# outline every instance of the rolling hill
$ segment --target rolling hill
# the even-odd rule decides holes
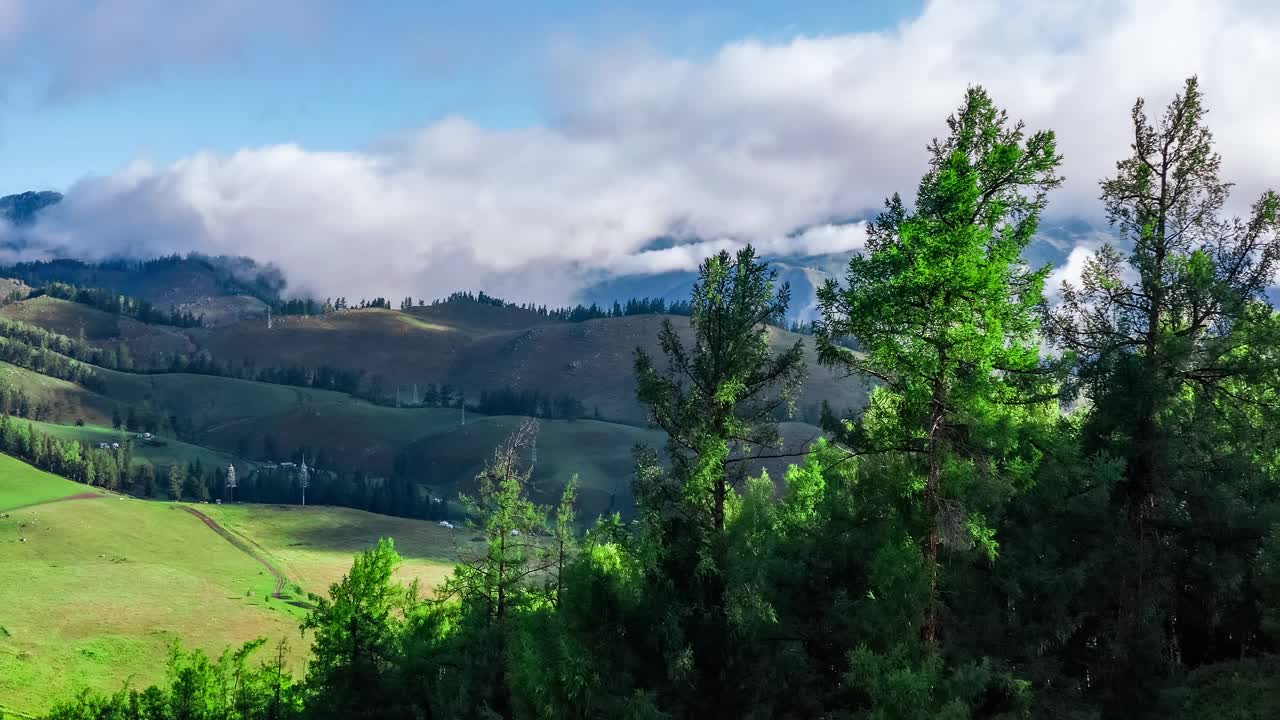
[[[136,688],[161,679],[170,642],[177,640],[215,654],[253,638],[290,639],[290,657],[296,662],[306,655],[307,639],[298,637],[299,591],[322,593],[349,569],[352,556],[384,537],[393,537],[406,561],[399,577],[420,580],[428,590],[448,573],[455,543],[467,543],[463,532],[451,532],[434,524],[338,508],[189,505],[138,500],[106,493],[43,472],[0,454],[0,708],[32,713],[84,686],[111,692],[127,681]]]
[[[342,464],[385,476],[393,472],[397,457],[407,458],[415,469],[414,480],[440,497],[471,490],[471,481],[499,444],[523,418],[469,414],[464,426],[459,410],[435,408],[398,408],[375,405],[336,392],[298,388],[210,376],[181,374],[141,375],[100,370],[107,394],[97,394],[77,385],[0,363],[0,381],[11,382],[53,402],[59,424],[34,422],[35,428],[61,438],[76,438],[92,444],[117,441],[120,433],[109,428],[115,404],[134,403],[196,418],[197,445],[162,434],[148,444],[133,439],[135,457],[162,466],[179,459],[198,459],[207,468],[234,462],[243,469],[260,459],[282,460],[299,448],[322,449]],[[630,509],[631,450],[638,442],[660,448],[665,441],[663,433],[627,425],[585,420],[541,420],[538,480],[554,481],[541,496],[550,500],[575,471],[581,475],[584,518],[593,518],[597,512]],[[263,458],[263,442],[270,435],[281,457]],[[74,419],[86,419],[84,427],[74,426]]]
[[[545,398],[573,396],[587,416],[576,421],[542,419],[535,479],[538,499],[550,502],[573,473],[580,475],[581,518],[631,509],[632,449],[637,445],[664,446],[664,434],[646,427],[646,411],[635,398],[634,351],[639,346],[662,362],[657,335],[668,320],[688,342],[692,334],[686,316],[634,315],[570,322],[529,310],[463,298],[401,310],[362,308],[311,316],[277,315],[269,328],[263,317],[192,328],[144,323],[74,302],[43,296],[0,306],[0,317],[32,325],[100,347],[126,353],[139,365],[168,364],[169,356],[203,357],[233,368],[331,367],[364,373],[361,394],[382,396],[378,404],[345,393],[195,373],[136,373],[97,368],[91,389],[0,362],[0,382],[20,388],[44,407],[44,432],[93,444],[116,441],[113,419],[137,415],[158,437],[149,445],[135,446],[135,461],[163,465],[197,458],[205,469],[234,463],[244,471],[258,464],[323,453],[334,466],[380,478],[397,477],[442,498],[466,492],[494,449],[523,419],[513,415],[482,415],[457,409],[416,405],[429,385],[449,386],[475,404],[483,394],[500,390],[535,391]],[[820,434],[815,426],[824,400],[840,411],[862,406],[868,386],[818,365],[809,338],[771,327],[770,342],[779,348],[803,341],[810,373],[798,401],[796,422],[784,424],[787,457],[757,466],[780,480],[787,464]],[[156,260],[146,272],[123,265],[39,264],[27,269],[35,275],[66,271],[84,273],[89,285],[122,277],[147,292],[156,279],[204,272],[204,289],[227,296],[216,267],[189,260]]]
[[[147,301],[166,310],[172,307],[204,316],[208,325],[261,316],[267,307],[259,296],[270,296],[283,287],[283,280],[273,268],[259,266],[244,258],[194,256],[173,257],[142,261],[114,261],[102,263],[88,263],[71,259],[57,259],[45,262],[23,263],[0,268],[0,277],[20,280],[35,288],[55,282],[67,283],[78,287],[107,289]]]
[[[689,342],[691,335],[687,317],[640,315],[571,322],[553,320],[527,310],[459,300],[404,311],[375,308],[341,311],[319,316],[285,316],[276,318],[269,329],[264,320],[247,320],[213,327],[184,329],[140,323],[65,301],[41,297],[0,308],[0,315],[106,347],[126,346],[139,361],[153,354],[207,352],[212,358],[238,367],[246,363],[259,368],[321,365],[365,372],[365,392],[372,392],[376,383],[387,400],[399,396],[408,404],[416,386],[420,394],[430,382],[462,390],[473,403],[482,392],[506,388],[536,390],[548,396],[571,395],[604,418],[630,423],[644,423],[647,414],[635,399],[633,360],[637,346],[659,358],[658,334],[664,321],[669,319]],[[770,330],[772,344],[779,348],[798,341],[805,342],[809,376],[798,403],[800,418],[814,423],[822,399],[838,409],[859,408],[865,401],[868,386],[818,365],[810,339],[775,328]]]

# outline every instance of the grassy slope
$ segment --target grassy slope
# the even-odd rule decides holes
[[[300,610],[268,596],[274,579],[257,561],[211,531],[179,505],[105,496],[101,499],[57,502],[4,512],[0,522],[0,666],[0,707],[35,712],[84,685],[110,691],[131,677],[135,687],[160,679],[169,643],[177,639],[214,653],[256,637],[289,638],[295,662],[305,655],[307,643],[296,634]],[[392,537],[407,562],[400,577],[420,580],[425,590],[438,584],[449,571],[456,542],[468,543],[466,532],[450,532],[434,524],[339,508],[199,505],[200,510],[236,533],[305,590],[322,593],[349,569],[353,554],[372,546],[379,537]],[[43,472],[0,454],[0,509],[80,494],[92,489]]]
[[[93,490],[90,487],[44,472],[9,456],[0,454],[0,512],[13,508],[44,502]]]
[[[193,352],[195,347],[191,340],[181,329],[162,325],[151,325],[65,300],[44,296],[0,307],[0,316],[32,324],[72,338],[82,338],[95,345],[104,346],[124,342],[136,357],[143,358],[155,353],[171,354]]]
[[[610,423],[580,420],[575,422],[541,420],[539,424],[537,461],[533,478],[536,499],[548,504],[556,500],[565,482],[575,473],[579,474],[581,515],[588,519],[613,510],[627,510],[631,507],[630,483],[632,472],[631,450],[638,443],[659,447],[666,441],[661,432]],[[492,457],[494,450],[525,418],[509,416],[472,416],[465,425],[423,437],[408,448],[415,466],[423,468],[422,482],[446,497],[454,497],[459,492],[474,492],[473,478]]]
[[[309,592],[324,593],[350,569],[353,553],[374,546],[380,537],[391,537],[405,562],[397,575],[404,581],[418,579],[424,592],[439,584],[451,571],[457,550],[455,543],[466,543],[468,535],[462,531],[450,531],[434,523],[386,516],[344,508],[236,504],[232,505],[202,505],[199,509],[228,529],[248,539],[291,578]]]
[[[537,389],[552,395],[569,393],[581,399],[589,411],[598,407],[605,418],[641,422],[645,414],[635,399],[633,352],[638,345],[658,358],[657,334],[666,318],[688,339],[688,318],[644,315],[573,323],[551,320],[518,308],[501,308],[466,301],[414,308],[410,311],[363,309],[334,313],[321,317],[279,316],[270,330],[262,320],[249,320],[216,327],[185,330],[137,323],[65,301],[40,298],[0,308],[0,313],[75,337],[82,326],[91,340],[101,337],[124,342],[139,356],[158,350],[191,349],[192,344],[233,365],[251,359],[258,367],[322,364],[365,371],[369,377],[381,376],[388,397],[401,385],[407,399],[413,384],[446,383],[465,390],[474,401],[482,390],[509,386]],[[799,402],[803,408],[828,400],[837,410],[862,405],[868,388],[817,365],[810,339],[772,328],[771,339],[779,348],[803,339],[811,372]]]
[[[139,375],[100,370],[110,398],[97,395],[77,386],[9,366],[11,380],[31,390],[47,387],[78,407],[102,409],[96,412],[65,413],[58,419],[65,423],[81,415],[90,418],[89,425],[107,426],[115,398],[126,403],[148,404],[191,416],[204,431],[199,444],[215,449],[204,455],[220,457],[236,451],[240,436],[248,435],[258,442],[265,433],[275,436],[284,454],[301,445],[326,448],[338,457],[375,472],[388,473],[398,451],[418,447],[429,453],[426,484],[449,486],[471,479],[497,443],[516,426],[516,418],[469,415],[467,427],[461,427],[459,411],[429,408],[393,408],[373,405],[339,393],[206,376],[181,374]],[[657,433],[615,423],[543,421],[544,446],[539,451],[542,466],[562,470],[565,479],[574,471],[581,473],[585,484],[629,481],[631,447],[638,441],[660,446],[664,439]],[[96,443],[93,430],[66,426],[52,429],[63,436],[82,435]]]
[[[33,402],[45,401],[53,406],[54,416],[58,421],[70,423],[79,418],[93,424],[110,424],[115,403],[110,399],[92,392],[74,383],[43,375],[33,371],[0,361],[0,384],[22,388]]]
[[[258,636],[291,639],[298,655],[296,611],[277,600],[264,601],[274,582],[261,565],[206,528],[200,521],[174,505],[113,497],[61,502],[12,511],[0,523],[0,626],[0,705],[21,710],[34,711],[86,684],[102,690],[115,689],[132,676],[135,686],[161,679],[167,647],[175,638],[215,653]],[[0,472],[0,505],[39,496],[86,488],[39,472],[6,458]]]
[[[662,367],[666,365],[657,340],[664,320],[670,320],[688,345],[693,341],[687,318],[643,315],[533,328],[518,333],[483,337],[467,350],[465,361],[453,367],[452,382],[467,388],[493,388],[507,385],[536,388],[554,394],[569,393],[583,401],[589,411],[598,406],[603,417],[634,422],[645,420],[645,412],[635,398],[634,351],[640,346]],[[826,399],[837,409],[860,406],[865,402],[866,390],[859,382],[839,379],[831,370],[818,365],[811,339],[776,329],[770,329],[770,341],[777,350],[803,340],[810,373],[799,398],[799,406],[815,405]]]
[[[247,322],[195,332],[196,340],[216,356],[238,362],[249,357],[260,366],[319,363],[365,370],[370,376],[381,375],[388,395],[400,384],[407,398],[412,384],[447,383],[464,389],[474,401],[482,390],[508,386],[537,389],[552,395],[573,394],[591,410],[598,407],[604,417],[636,422],[644,420],[644,411],[636,401],[633,368],[634,351],[637,346],[660,358],[657,338],[664,316],[638,316],[594,320],[582,323],[555,322],[518,309],[490,307],[473,303],[451,303],[431,308],[416,308],[410,312],[370,309],[339,313],[321,318],[285,318],[269,331],[262,322]],[[804,339],[811,374],[800,399],[801,405],[815,405],[825,398],[836,408],[861,406],[867,390],[861,384],[839,378],[831,370],[818,366],[810,340],[774,328],[770,337],[779,348]],[[683,335],[689,335],[687,318],[669,318]]]

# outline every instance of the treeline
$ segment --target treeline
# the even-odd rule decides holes
[[[376,297],[371,300],[362,299],[357,303],[350,301],[344,296],[336,298],[328,298],[322,303],[312,298],[298,298],[286,300],[276,300],[269,304],[274,312],[279,315],[302,315],[306,316],[321,315],[340,310],[373,308],[392,309],[391,302],[384,297]],[[400,309],[405,309],[402,301]]]
[[[422,491],[416,481],[404,476],[376,476],[360,470],[340,469],[331,463],[320,460],[308,470],[305,498],[307,504],[345,507],[393,516],[429,520],[443,520],[447,513],[443,499],[433,497]],[[302,477],[300,471],[302,455],[294,454],[299,460],[289,466],[271,465],[260,466],[242,477],[233,492],[223,492],[219,497],[234,495],[235,500],[246,502],[299,505],[303,497]],[[225,474],[218,474],[215,488],[225,488]]]
[[[751,248],[709,257],[700,268],[690,344],[668,323],[660,335],[664,358],[635,355],[638,396],[668,436],[665,464],[654,449],[637,448],[632,478],[635,518],[606,517],[577,532],[575,477],[553,508],[531,500],[536,423],[525,424],[497,449],[462,502],[475,543],[460,544],[454,574],[426,597],[394,579],[398,558],[389,540],[362,554],[301,623],[312,639],[311,659],[296,682],[264,669],[248,686],[273,685],[288,706],[248,689],[239,705],[218,672],[176,674],[162,687],[108,697],[88,693],[50,713],[59,720],[217,718],[823,718],[929,720],[1274,718],[1280,699],[1280,318],[1266,296],[1280,266],[1280,194],[1264,192],[1243,220],[1223,214],[1231,186],[1222,180],[1194,78],[1154,126],[1136,104],[1132,152],[1102,184],[1102,202],[1128,247],[1103,246],[1051,307],[1043,292],[1051,268],[1030,268],[1024,259],[1062,161],[1053,132],[1030,132],[997,108],[982,88],[969,89],[946,138],[935,140],[912,209],[896,194],[869,229],[865,253],[852,257],[842,280],[823,286],[814,341],[821,363],[878,382],[865,411],[829,422],[830,435],[780,478],[743,476],[747,461],[779,453],[778,408],[791,405],[806,374],[802,341],[775,351],[768,324],[785,311],[789,294]]]
[[[587,411],[585,405],[571,394],[552,396],[533,389],[519,389],[506,387],[497,390],[481,392],[478,404],[474,406],[476,411],[488,415],[520,415],[550,419],[576,420],[586,415]]]
[[[594,319],[623,317],[628,316],[662,314],[689,316],[693,312],[688,301],[676,301],[668,303],[664,298],[635,298],[622,302],[616,301],[608,307],[593,303],[589,305],[578,304],[571,307],[554,308],[530,303],[517,304],[482,292],[475,293],[460,291],[453,293],[443,300],[433,300],[432,305],[464,301],[499,307],[509,307],[531,312],[546,318],[572,322],[581,322]],[[412,298],[406,298],[402,305],[402,310],[412,306]]]
[[[85,305],[106,312],[131,318],[144,323],[168,325],[184,328],[202,327],[203,323],[203,316],[197,316],[189,311],[181,311],[175,307],[166,311],[144,300],[127,296],[111,290],[102,289],[82,288],[66,283],[55,282],[33,290],[28,297],[33,298],[44,295]]]
[[[118,452],[91,448],[85,444],[74,440],[62,440],[36,430],[31,424],[5,413],[0,414],[0,452],[22,459],[38,468],[86,484],[118,490],[130,482],[130,450],[126,448]]]
[[[0,414],[0,452],[23,460],[40,469],[89,485],[152,499],[181,500],[207,502],[220,499],[273,504],[301,504],[303,497],[301,465],[306,456],[300,451],[293,454],[296,462],[282,463],[274,461],[236,469],[236,487],[227,485],[228,467],[204,465],[199,459],[170,464],[134,463],[136,442],[144,442],[122,432],[115,448],[103,449],[93,444],[70,439],[61,439],[36,429],[30,422],[5,412]],[[360,471],[338,469],[321,454],[312,458],[316,465],[307,471],[306,501],[312,504],[348,507],[382,514],[437,521],[446,517],[445,502],[421,491],[416,483],[404,477],[379,478]]]

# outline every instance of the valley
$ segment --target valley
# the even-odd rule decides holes
[[[428,595],[448,577],[460,554],[477,547],[478,535],[465,528],[459,493],[472,493],[498,445],[533,415],[539,415],[528,492],[538,502],[554,504],[566,482],[576,475],[578,527],[613,513],[631,515],[635,447],[663,448],[666,434],[649,426],[636,394],[633,359],[636,346],[658,354],[657,336],[665,319],[687,333],[687,317],[646,315],[567,321],[526,309],[461,298],[397,309],[369,307],[306,315],[241,318],[227,313],[192,328],[152,322],[46,294],[17,280],[0,311],[11,353],[0,364],[0,436],[6,451],[86,482],[74,482],[0,453],[0,712],[34,713],[83,687],[107,692],[160,681],[172,642],[214,654],[257,637],[287,641],[284,652],[295,673],[301,672],[310,639],[296,629],[314,593],[323,593],[350,570],[352,556],[389,536],[404,559],[395,576]],[[750,464],[777,479],[819,436],[816,398],[838,398],[852,407],[864,400],[857,390],[820,367],[807,349],[815,390],[800,399],[796,417],[781,424],[779,456]],[[217,278],[194,284],[205,296],[192,299],[124,272],[82,269],[44,280],[114,282],[147,295],[147,302],[181,301],[186,308],[267,306],[249,296],[209,293]],[[198,275],[199,262],[161,266],[167,277]],[[771,328],[770,343],[779,348],[802,338]],[[298,467],[305,460],[310,476],[303,507]],[[81,367],[73,377],[50,363]],[[336,378],[325,387],[318,368]],[[12,351],[29,343],[33,354]]]

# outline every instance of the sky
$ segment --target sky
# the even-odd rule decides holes
[[[1280,178],[1280,4],[1261,0],[1087,0],[1071,3],[1030,0],[935,0],[924,2],[473,2],[250,0],[0,0],[0,194],[38,188],[63,191],[68,197],[35,228],[22,258],[194,252],[240,254],[282,266],[296,291],[323,295],[442,296],[453,290],[482,288],[541,302],[563,302],[600,277],[690,269],[708,251],[750,241],[777,255],[838,253],[860,247],[862,227],[833,221],[865,216],[896,190],[908,197],[925,168],[925,149],[972,84],[983,84],[1012,116],[1058,133],[1067,181],[1050,199],[1050,216],[1101,221],[1097,184],[1128,150],[1130,106],[1142,95],[1156,115],[1190,74],[1200,75],[1223,164],[1241,206]],[[1060,277],[1071,278],[1098,240],[1064,248]],[[676,247],[652,248],[656,237],[677,238]]]

